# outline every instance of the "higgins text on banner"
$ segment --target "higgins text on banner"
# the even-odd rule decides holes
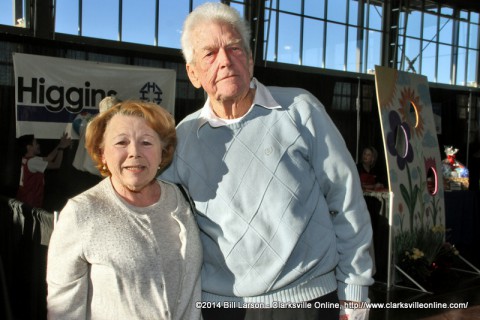
[[[26,134],[35,134],[36,138],[43,139],[58,139],[66,130],[74,139],[78,137],[72,125],[76,118],[83,115],[98,113],[98,103],[106,96],[113,95],[122,100],[133,99],[154,102],[167,109],[170,113],[174,114],[176,70],[106,63],[15,53],[13,58],[15,77],[16,129],[16,137]]]

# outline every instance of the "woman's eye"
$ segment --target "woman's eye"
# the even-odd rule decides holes
[[[127,145],[127,141],[118,141],[114,144],[118,146],[123,146]]]
[[[142,144],[146,146],[149,146],[153,144],[149,141],[143,141]]]

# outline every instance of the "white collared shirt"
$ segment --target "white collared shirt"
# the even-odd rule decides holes
[[[219,118],[213,111],[210,101],[210,97],[208,97],[201,111],[200,115],[201,123],[199,127],[208,122],[212,127],[219,127],[239,122],[252,110],[255,105],[263,107],[269,109],[276,109],[281,107],[275,100],[272,96],[268,89],[255,78],[252,78],[250,86],[256,89],[254,100],[251,106],[247,112],[242,116],[238,118],[231,119],[227,119]]]

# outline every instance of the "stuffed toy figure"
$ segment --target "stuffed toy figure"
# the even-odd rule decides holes
[[[460,162],[456,159],[456,155],[459,150],[451,146],[444,146],[444,151],[447,157],[442,161],[443,167],[443,173],[444,177],[449,178],[449,177],[456,178],[456,177],[461,178],[468,178],[468,169]]]

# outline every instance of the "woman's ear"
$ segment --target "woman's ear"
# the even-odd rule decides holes
[[[106,165],[106,161],[103,150],[104,149],[100,148],[98,150],[98,155],[102,163],[102,164]]]

